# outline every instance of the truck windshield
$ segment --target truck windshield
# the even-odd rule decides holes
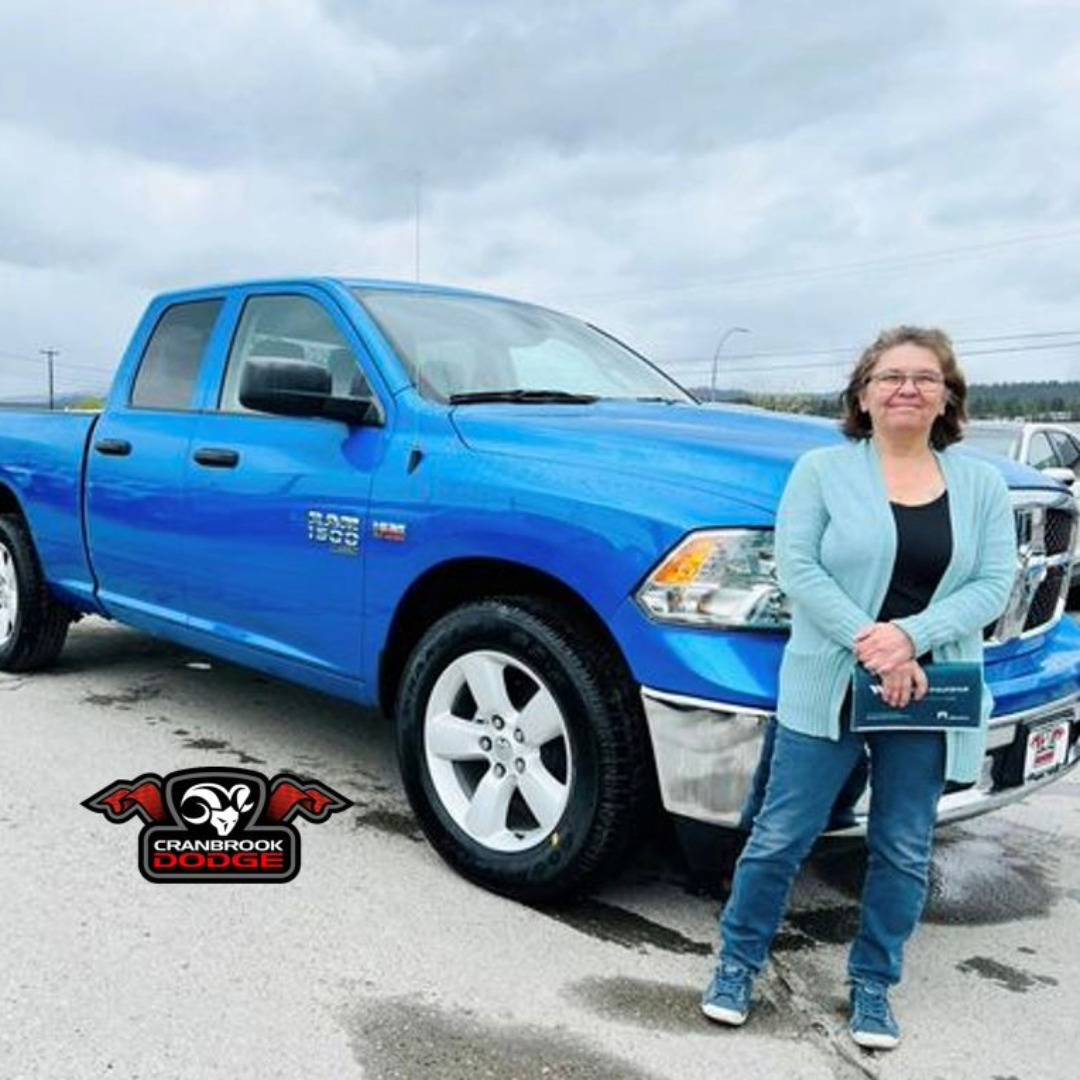
[[[493,298],[360,288],[353,292],[396,351],[414,383],[425,397],[457,404],[488,401],[581,404],[600,399],[694,401],[687,392],[642,357],[605,334],[580,321],[543,308]]]

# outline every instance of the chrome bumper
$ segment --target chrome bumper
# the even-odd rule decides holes
[[[772,714],[766,711],[668,693],[643,687],[641,691],[665,810],[691,819],[726,827],[737,827],[760,756],[764,729]],[[942,796],[938,809],[939,823],[958,821],[1018,800],[1064,776],[1080,762],[1080,693],[1029,710],[991,719],[982,775],[974,786]],[[1011,778],[1001,759],[1014,747],[1021,726],[1034,726],[1066,717],[1071,721],[1071,742],[1066,763],[1050,775],[1031,781],[1001,786]],[[858,824],[835,835],[858,835],[865,831],[866,796],[855,809]]]

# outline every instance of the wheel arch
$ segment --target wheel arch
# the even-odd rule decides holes
[[[27,672],[50,666],[57,658],[65,642],[70,624],[76,616],[71,608],[54,597],[43,574],[28,521],[15,497],[0,485],[0,541],[5,551],[3,589],[0,601],[0,670],[8,672]]]
[[[0,514],[4,514],[17,515],[25,521],[26,517],[22,506],[14,491],[9,485],[0,480]]]
[[[451,560],[430,569],[413,583],[402,598],[394,615],[379,664],[379,705],[385,716],[392,717],[407,659],[422,636],[439,618],[464,603],[502,596],[534,596],[556,604],[610,645],[623,667],[627,679],[633,678],[621,648],[603,619],[582,595],[558,578],[532,567],[511,561],[484,557]]]

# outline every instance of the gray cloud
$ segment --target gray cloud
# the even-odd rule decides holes
[[[724,351],[766,353],[857,346],[882,324],[932,320],[970,336],[1070,329],[1080,211],[1074,171],[1080,145],[1074,105],[1080,85],[1080,29],[1070,2],[912,0],[886,8],[851,0],[754,4],[741,0],[460,1],[168,0],[150,5],[101,0],[90,9],[71,0],[9,0],[0,11],[0,354],[0,395],[21,393],[39,348],[56,338],[55,305],[63,282],[63,361],[72,383],[110,369],[137,307],[159,288],[242,276],[324,271],[412,278],[417,177],[421,196],[421,273],[429,279],[492,289],[573,309],[642,346],[693,382],[706,370],[724,327],[748,326]],[[764,356],[725,365],[731,377],[765,386],[835,383],[847,359],[818,368]],[[1024,356],[1024,374],[1080,378],[1079,351],[1054,350]],[[1004,377],[1017,371],[1017,357],[980,358],[976,377]]]

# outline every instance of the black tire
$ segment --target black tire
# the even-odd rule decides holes
[[[54,598],[45,581],[29,530],[21,516],[0,514],[0,671],[23,672],[45,668],[55,661],[65,642],[73,612]]]
[[[640,698],[615,650],[560,607],[531,597],[509,597],[466,604],[443,617],[421,639],[407,663],[397,704],[399,762],[409,801],[427,837],[443,858],[465,877],[493,891],[529,903],[549,903],[578,895],[617,868],[654,798],[655,784]],[[503,819],[506,828],[497,833],[471,828],[481,782],[511,791]],[[510,713],[499,727],[496,712],[478,703],[490,690],[474,689],[473,664],[497,671]],[[452,700],[445,710],[454,728],[455,751],[460,738],[471,748],[473,722],[478,749],[463,751],[461,761],[434,752],[440,729],[428,713]],[[541,739],[561,724],[561,734]],[[496,807],[490,816],[497,821],[503,812]],[[495,744],[482,750],[483,739]]]

